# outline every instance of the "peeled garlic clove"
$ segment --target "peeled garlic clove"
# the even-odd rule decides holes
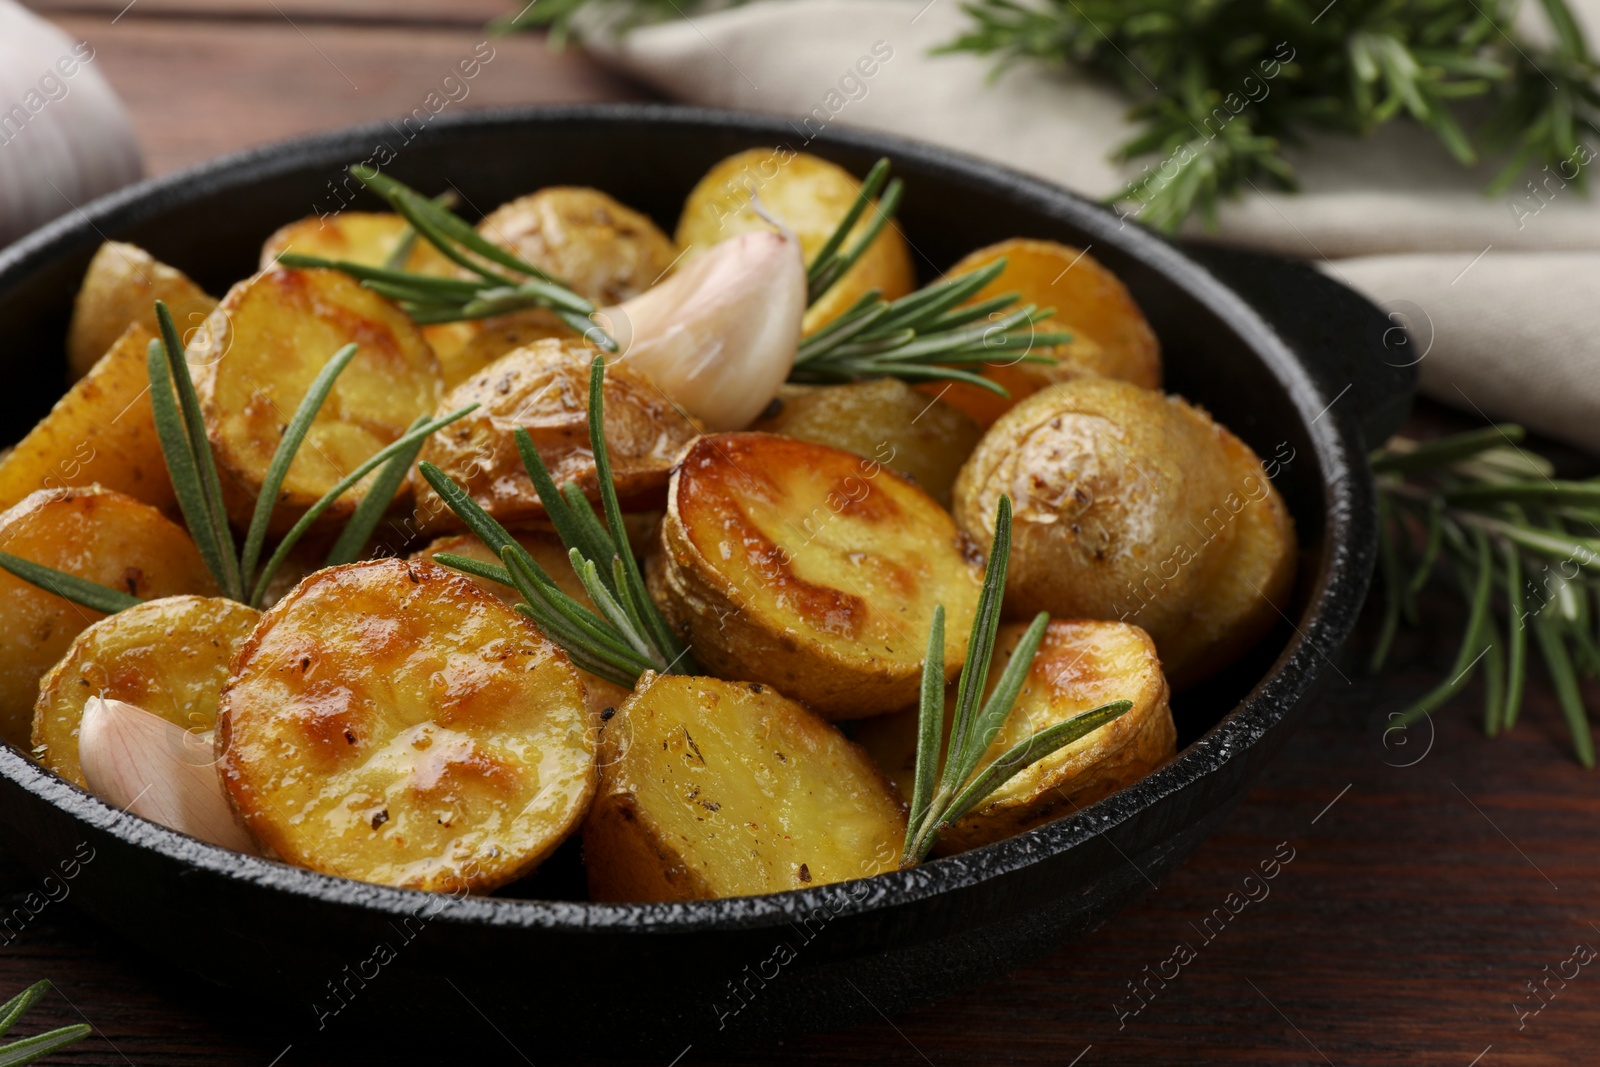
[[[742,429],[765,409],[789,375],[801,336],[801,322],[807,302],[806,270],[799,243],[793,236],[772,232],[750,232],[717,244],[659,285],[622,304],[602,310],[597,317],[620,347],[612,362],[626,362],[656,382],[674,400],[713,431]]]
[[[258,851],[236,819],[225,798],[215,764],[211,732],[193,733],[124,701],[92,697],[85,703],[78,738],[80,762],[90,791],[109,804],[204,841],[252,855]]]

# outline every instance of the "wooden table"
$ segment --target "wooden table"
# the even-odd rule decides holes
[[[1404,638],[1397,668],[1377,680],[1362,673],[1357,653],[1373,633],[1369,619],[1309,720],[1219,833],[1159,888],[1089,937],[964,997],[851,1029],[733,1055],[690,1049],[682,1064],[1163,1064],[1571,1064],[1600,1062],[1600,972],[1585,968],[1539,1010],[1525,983],[1542,981],[1582,943],[1600,945],[1600,780],[1573,763],[1549,686],[1537,676],[1516,732],[1491,743],[1477,732],[1476,686],[1400,744],[1382,744],[1384,717],[1429,687],[1449,665],[1461,619],[1448,601],[1435,603],[1429,633]],[[127,101],[154,173],[242,146],[409,112],[504,8],[497,0],[134,0],[40,0],[35,5],[96,46],[96,62]],[[394,1063],[396,1059],[285,1043],[268,1012],[223,1012],[184,975],[145,963],[115,936],[61,907],[51,907],[0,954],[0,993],[48,976],[58,989],[35,1009],[21,1032],[88,1019],[95,1035],[50,1062],[117,1065]],[[463,106],[634,98],[644,92],[573,53],[552,54],[535,38],[495,39],[496,54]],[[1202,943],[1195,927],[1285,841],[1295,854],[1262,902],[1251,905],[1135,1016],[1130,989],[1182,942]],[[8,910],[36,885],[28,873],[0,862],[0,886]]]

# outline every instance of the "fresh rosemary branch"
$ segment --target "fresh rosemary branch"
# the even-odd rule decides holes
[[[548,637],[566,650],[576,666],[628,688],[645,672],[694,674],[698,667],[648,594],[641,570],[626,536],[603,431],[604,358],[597,355],[591,365],[588,421],[591,449],[595,459],[603,521],[574,481],[558,489],[525,429],[514,432],[519,453],[574,569],[598,612],[564,593],[537,561],[459,485],[432,463],[420,464],[422,476],[475,535],[502,559],[502,567],[443,552],[435,557],[436,562],[518,589],[524,599],[517,609],[531,618]]]
[[[948,745],[944,746],[945,706],[944,649],[944,610],[936,606],[925,659],[920,696],[915,772],[909,822],[902,857],[902,867],[919,862],[928,855],[941,833],[1026,767],[1126,713],[1133,705],[1127,700],[1112,702],[1031,734],[977,773],[980,761],[1004,725],[1023,686],[1050,619],[1046,613],[1037,614],[988,697],[980,706],[997,637],[1009,554],[1012,517],[1010,499],[1000,497],[994,537],[966,657],[958,683]],[[938,760],[942,745],[948,750],[941,770]]]
[[[81,1040],[92,1032],[92,1026],[80,1023],[59,1028],[27,1038],[0,1045],[0,1067],[18,1067],[29,1064]],[[52,985],[47,979],[33,984],[0,1006],[0,1036],[4,1036],[22,1016]]]
[[[905,188],[899,178],[889,180],[890,160],[881,157],[866,176],[854,202],[824,245],[818,251],[807,268],[808,305],[814,305],[860,258],[897,212]],[[874,207],[873,216],[860,237],[844,251],[844,243],[869,206]],[[882,196],[874,206],[873,201]]]
[[[281,255],[278,262],[292,268],[321,268],[339,270],[360,281],[366,287],[398,304],[416,323],[431,324],[483,318],[534,308],[550,309],[568,325],[607,352],[616,352],[616,342],[591,320],[597,307],[542,270],[489,241],[445,206],[368,166],[352,165],[348,172],[389,203],[419,235],[430,242],[441,254],[477,277],[448,277],[408,272],[391,266],[379,267],[294,253]]]
[[[1577,678],[1600,676],[1600,482],[1555,480],[1550,463],[1517,447],[1525,435],[1521,427],[1503,424],[1422,444],[1399,438],[1371,458],[1380,491],[1380,576],[1384,591],[1382,623],[1370,663],[1374,671],[1385,663],[1401,619],[1418,622],[1417,594],[1432,580],[1441,579],[1460,594],[1468,609],[1457,656],[1444,680],[1398,716],[1395,724],[1408,725],[1444,705],[1464,688],[1481,666],[1484,672],[1484,731],[1491,737],[1515,725],[1523,698],[1529,644],[1534,646],[1547,667],[1579,762],[1588,769],[1595,766],[1594,745]]]

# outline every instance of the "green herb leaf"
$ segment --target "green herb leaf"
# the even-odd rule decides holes
[[[88,1024],[74,1024],[0,1046],[0,1067],[18,1067],[35,1062],[43,1057],[77,1042],[93,1031]],[[0,1035],[7,1034],[21,1017],[52,985],[47,979],[33,984],[0,1006]]]
[[[110,615],[142,603],[142,598],[0,551],[0,567],[27,582],[77,604]]]

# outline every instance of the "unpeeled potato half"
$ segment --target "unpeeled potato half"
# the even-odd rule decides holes
[[[167,303],[179,332],[186,338],[199,329],[218,303],[178,269],[160,262],[143,249],[124,242],[103,243],[91,261],[76,299],[67,342],[69,372],[73,380],[87,374],[133,322],[154,333],[158,327],[153,303],[159,299]]]

